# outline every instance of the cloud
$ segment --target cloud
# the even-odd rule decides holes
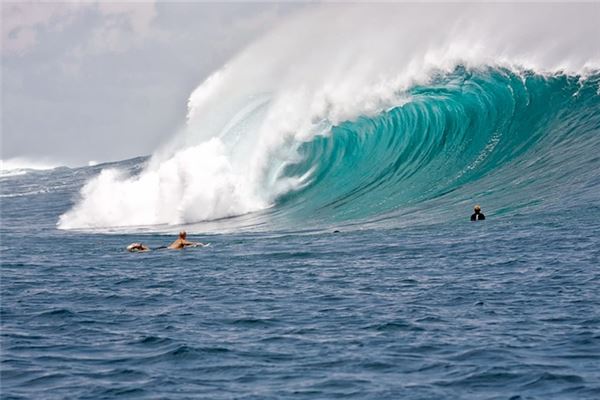
[[[185,104],[191,90],[239,51],[297,9],[307,7],[301,4],[237,3],[97,1],[93,2],[67,3],[10,3],[0,0],[3,12],[1,30],[5,37],[13,35],[10,50],[2,49],[2,134],[0,149],[3,159],[25,155],[32,159],[43,157],[79,164],[92,160],[104,161],[122,159],[150,153],[173,135],[185,121]]]
[[[40,41],[44,31],[60,31],[73,24],[85,13],[94,13],[100,16],[99,21],[93,28],[89,41],[84,44],[85,50],[93,53],[114,52],[122,52],[135,45],[152,33],[152,23],[157,15],[155,2],[82,2],[76,1],[63,3],[3,2],[1,6],[2,16],[2,54],[22,56],[32,50]]]
[[[153,34],[152,23],[157,15],[157,11],[154,3],[150,2],[142,3],[132,3],[128,2],[118,3],[106,3],[102,2],[97,5],[98,12],[102,15],[102,24],[95,29],[92,34],[92,38],[88,50],[91,52],[122,52],[139,43],[143,39]]]
[[[3,2],[1,6],[2,16],[2,52],[10,54],[24,54],[38,43],[38,32],[40,28],[47,28],[56,30],[60,29],[72,19],[74,12],[79,6],[75,3],[41,3]]]

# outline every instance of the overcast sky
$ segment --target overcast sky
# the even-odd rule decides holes
[[[2,101],[1,105],[2,117],[0,155],[3,160],[18,157],[71,165],[86,164],[89,160],[102,161],[119,160],[151,153],[162,142],[176,133],[185,122],[187,97],[203,79],[220,67],[236,53],[287,15],[304,6],[296,4],[269,4],[130,2],[109,2],[33,3],[3,1],[1,5],[2,17]]]

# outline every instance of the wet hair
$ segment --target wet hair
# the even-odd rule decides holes
[[[186,231],[180,231],[179,233],[179,237],[181,238],[185,238],[187,234]]]

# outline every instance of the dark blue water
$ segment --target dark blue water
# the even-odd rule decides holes
[[[468,223],[469,208],[461,221],[399,229],[350,230],[337,233],[309,231],[192,235],[194,239],[212,242],[210,248],[130,254],[123,246],[138,239],[158,247],[174,237],[154,234],[97,234],[55,230],[56,217],[70,206],[80,170],[58,170],[2,179],[1,357],[1,390],[3,399],[30,398],[145,398],[270,399],[274,398],[475,399],[599,399],[600,391],[600,208],[596,205],[548,209],[497,217],[490,209],[486,223]],[[51,181],[55,188],[37,192]]]

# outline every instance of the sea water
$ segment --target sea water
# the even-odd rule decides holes
[[[56,230],[54,217],[69,206],[69,186],[41,189],[40,181],[58,182],[78,172],[56,170],[3,179],[1,300],[2,398],[208,398],[212,399],[329,398],[427,399],[440,398],[543,398],[597,399],[600,395],[600,238],[600,208],[596,205],[497,216],[490,209],[485,223],[470,223],[467,208],[457,221],[409,228],[332,230],[193,235],[189,238],[211,243],[211,247],[129,254],[123,247],[138,239],[154,247],[168,243],[176,236],[159,234],[96,234]]]

